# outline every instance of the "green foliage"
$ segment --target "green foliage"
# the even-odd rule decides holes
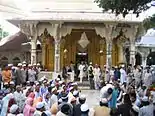
[[[115,13],[117,15],[122,14],[124,18],[127,14],[132,13],[137,14],[137,18],[141,12],[150,8],[147,4],[151,2],[152,1],[154,0],[95,0],[96,4],[97,3],[99,7],[103,9],[103,12],[108,11],[112,12],[110,13]]]
[[[9,35],[9,33],[3,30],[3,29],[0,25],[0,39],[1,39]]]
[[[151,28],[155,28],[155,14],[151,16],[152,17],[147,18],[143,21],[143,25],[146,30],[150,29]]]

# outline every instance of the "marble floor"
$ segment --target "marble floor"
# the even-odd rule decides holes
[[[86,102],[89,106],[91,108],[95,106],[99,105],[99,96],[100,96],[99,92],[100,94],[99,90],[82,90],[81,93],[82,94],[86,95],[87,99]]]

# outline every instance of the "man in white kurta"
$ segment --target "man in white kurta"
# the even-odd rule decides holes
[[[93,70],[94,79],[95,89],[99,89],[100,79],[101,71],[97,64],[96,64],[94,69]]]
[[[152,83],[152,75],[149,68],[148,70],[147,68],[147,71],[144,75],[144,77],[143,82],[146,87],[149,87]]]
[[[23,111],[25,103],[26,97],[26,95],[25,97],[21,90],[21,86],[17,86],[16,89],[16,91],[14,93],[14,97],[17,104],[21,112]]]
[[[122,83],[127,82],[127,75],[123,65],[122,66],[120,70],[121,76],[120,75],[120,80],[121,84],[124,84]]]
[[[85,74],[84,71],[85,65],[82,63],[81,63],[78,68],[79,72],[80,71],[79,75],[80,81],[81,84],[83,79],[83,78]]]

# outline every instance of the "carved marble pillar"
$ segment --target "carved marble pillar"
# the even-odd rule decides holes
[[[136,50],[135,45],[135,41],[137,36],[138,30],[139,25],[131,25],[131,28],[127,29],[125,32],[125,36],[130,39],[130,65],[131,63],[133,67],[135,64],[135,52]]]
[[[131,63],[133,67],[135,64],[135,44],[136,43],[132,42],[130,44],[130,65]]]
[[[19,25],[19,27],[23,33],[24,33],[28,36],[26,37],[29,37],[31,41],[31,64],[36,64],[37,63],[36,59],[37,60],[36,56],[37,57],[36,51],[37,37],[38,32],[37,34],[37,27],[38,21],[21,21]]]
[[[107,49],[106,56],[106,65],[107,67],[111,67],[112,63],[112,41],[107,41],[107,42],[106,46],[107,44],[106,49],[107,47],[106,51]]]
[[[118,44],[119,53],[118,57],[119,55],[119,63],[124,63],[124,59],[123,46],[122,44]]]
[[[56,40],[55,41],[55,58],[54,71],[57,73],[59,73],[61,69],[60,68],[60,41]]]
[[[37,43],[35,38],[33,36],[31,39],[31,63],[32,65],[37,63],[37,61],[35,60],[37,60],[36,47],[36,43]]]
[[[42,65],[44,69],[45,67],[45,63],[46,55],[45,46],[46,48],[45,44],[42,44]]]

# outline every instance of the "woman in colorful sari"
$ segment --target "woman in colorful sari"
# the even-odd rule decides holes
[[[33,105],[33,99],[32,98],[29,98],[26,100],[26,104],[23,111],[24,116],[33,116],[34,112],[35,112],[35,108],[31,105]]]
[[[2,99],[2,108],[0,116],[6,116],[8,112],[9,108],[9,105],[11,107],[13,103],[12,101],[13,99],[14,98],[12,93],[8,94]],[[12,102],[12,103],[11,104],[11,102]]]

